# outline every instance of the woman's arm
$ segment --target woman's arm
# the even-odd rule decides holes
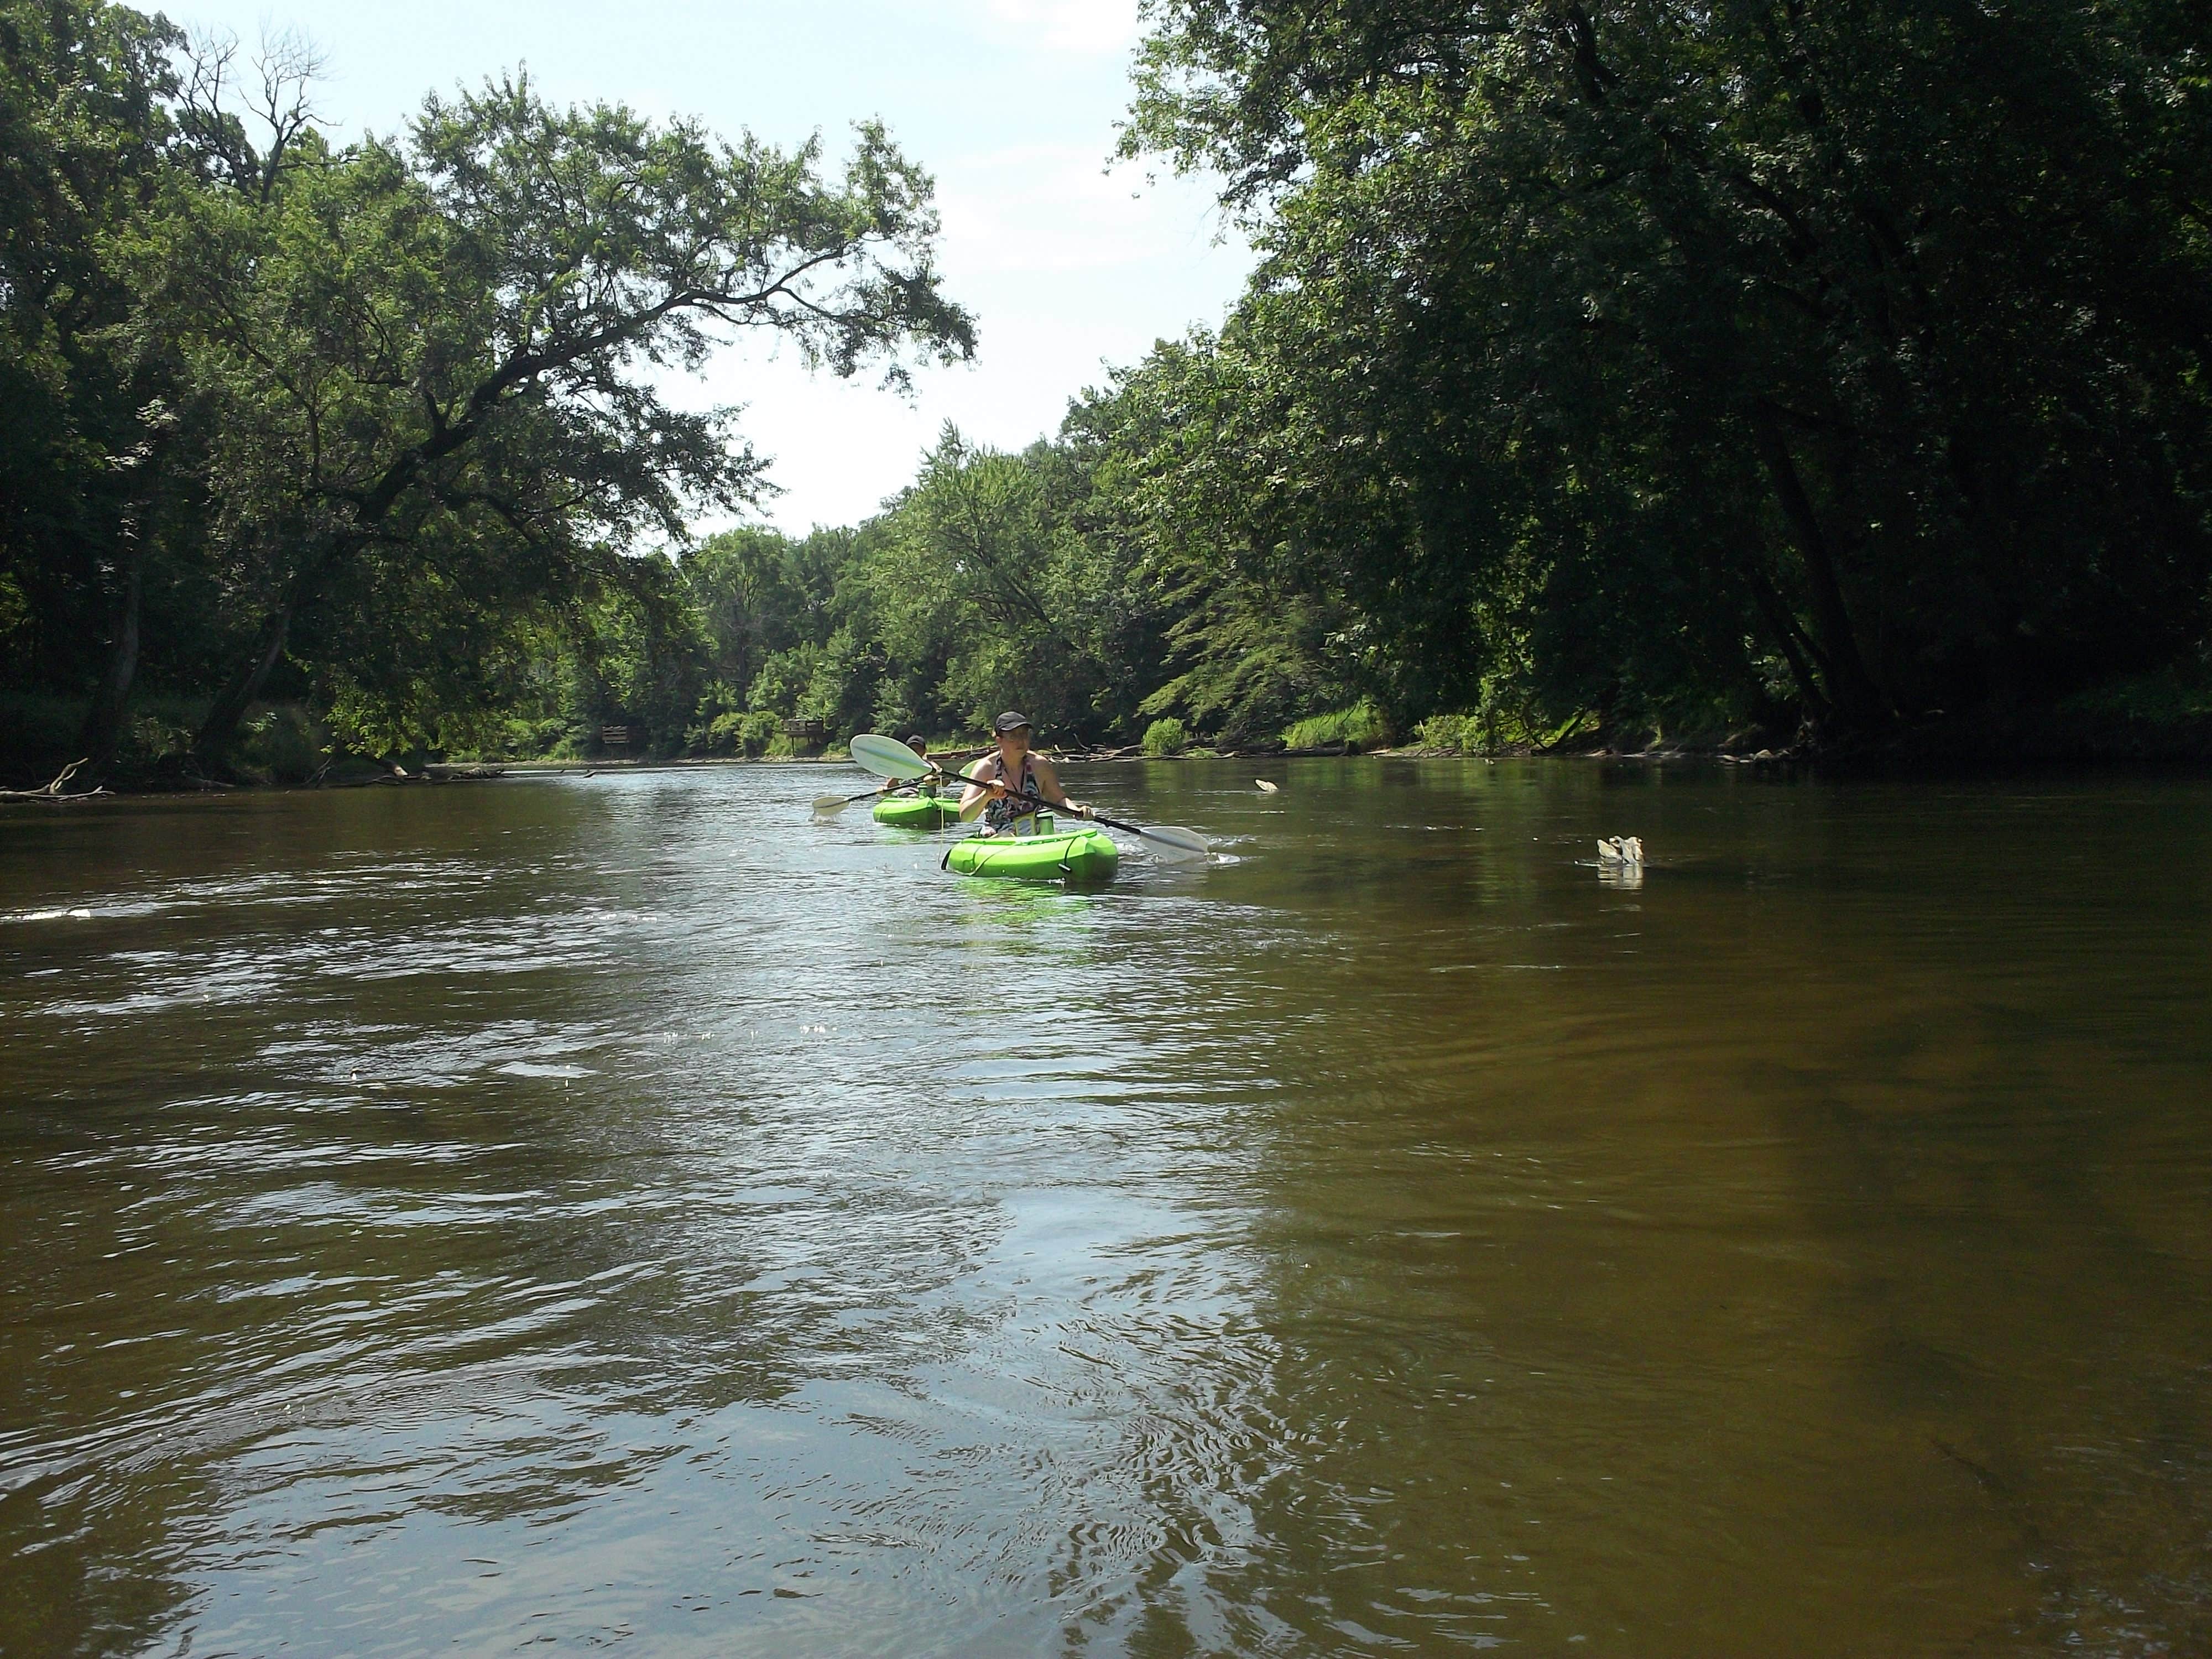
[[[969,822],[979,816],[994,793],[1004,793],[990,787],[997,774],[998,762],[995,755],[978,763],[969,774],[969,781],[963,788],[960,799],[958,816],[963,822]]]

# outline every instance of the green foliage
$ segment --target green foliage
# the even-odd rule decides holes
[[[806,543],[795,543],[771,530],[747,526],[722,532],[684,553],[680,568],[708,649],[706,670],[724,686],[741,688],[751,685],[769,656],[805,641],[824,637],[836,605],[836,564]]]
[[[182,763],[190,753],[193,720],[198,709],[179,709],[173,703],[165,708],[143,698],[133,707],[123,751],[129,763],[149,769],[163,769]]]
[[[2212,87],[2201,70],[2202,30],[2178,0],[2101,7],[1601,8],[1167,0],[1153,10],[1127,145],[1222,171],[1265,256],[1245,301],[1222,334],[1175,362],[1188,417],[1170,447],[1183,511],[1240,565],[1349,607],[1360,633],[1348,655],[1394,711],[1474,705],[1486,683],[1510,679],[1543,720],[1655,725],[1798,714],[1839,728],[2039,696],[2185,651],[2203,635],[2212,584],[2212,384],[2199,325],[2212,290],[2202,182],[2212,176]]]
[[[848,623],[836,629],[823,645],[797,706],[800,717],[821,720],[832,732],[848,734],[866,729],[875,705],[883,658],[880,646]]]
[[[1170,757],[1182,754],[1189,745],[1189,733],[1183,721],[1179,718],[1170,716],[1152,721],[1146,729],[1141,743],[1143,752],[1151,757]]]
[[[780,736],[780,723],[773,714],[757,712],[723,718],[735,721],[731,732],[738,751],[748,757],[765,755]]]
[[[2160,726],[2176,726],[2212,718],[2212,661],[2201,653],[2148,674],[2131,677],[2074,695],[2061,706],[2064,713]]]
[[[1381,712],[1372,702],[1364,700],[1350,708],[1298,720],[1283,730],[1282,741],[1285,747],[1295,750],[1346,747],[1362,750],[1388,743],[1390,731]]]
[[[747,707],[780,718],[798,717],[801,706],[823,675],[826,659],[824,645],[808,641],[769,656],[747,691]]]
[[[19,580],[13,572],[0,572],[0,684],[12,683],[22,676],[30,666],[35,642],[32,607]]]
[[[1018,456],[972,447],[948,426],[914,483],[888,514],[869,567],[870,591],[886,646],[894,659],[933,672],[934,685],[903,680],[904,704],[927,716],[979,728],[1004,707],[1021,707],[1048,731],[1086,732],[1127,710],[1128,688],[1119,679],[1119,640],[1128,605],[1127,572],[1115,546],[1082,534],[1077,518],[1088,479],[1068,453],[1042,443]]]
[[[1233,744],[1271,733],[1306,710],[1342,694],[1345,668],[1331,662],[1328,607],[1304,594],[1271,595],[1262,586],[1237,577],[1200,570],[1188,572],[1172,595],[1186,606],[1166,632],[1173,665],[1181,668],[1139,704],[1140,714],[1181,708],[1198,726]]]
[[[791,753],[781,720],[820,720],[835,742],[860,731],[977,730],[1008,705],[1028,710],[1050,741],[1134,737],[1168,714],[1194,739],[1198,721],[1230,737],[1264,737],[1344,690],[1344,676],[1327,665],[1334,611],[1305,594],[1275,592],[1179,543],[1146,493],[1161,399],[1155,382],[1137,377],[1075,409],[1061,437],[1014,455],[975,447],[948,428],[913,485],[866,525],[793,538],[753,528],[720,533],[684,555],[665,601],[690,618],[660,624],[658,638],[682,639],[690,678],[673,681],[670,726],[695,753]],[[641,720],[647,638],[636,626],[596,623],[578,712],[587,720]]]
[[[270,706],[251,715],[242,725],[240,757],[242,766],[252,774],[275,783],[291,785],[307,783],[320,775],[331,760],[328,730],[307,710],[295,704]],[[173,733],[172,740],[184,737],[180,727]]]
[[[179,429],[176,370],[167,341],[146,329],[143,302],[117,255],[143,231],[166,179],[190,158],[171,113],[179,87],[170,58],[181,37],[166,21],[93,0],[0,0],[0,687],[82,700],[112,652],[119,597],[141,591],[166,592],[197,550],[188,510],[197,477],[192,433]],[[121,737],[122,700],[111,695],[84,706],[85,727],[64,745],[104,770]],[[173,654],[149,640],[144,655],[164,670]]]
[[[687,735],[689,745],[694,753],[712,756],[757,757],[767,753],[781,736],[781,721],[775,714],[733,709],[714,714]]]
[[[1496,746],[1488,740],[1488,735],[1479,716],[1469,714],[1437,714],[1421,720],[1414,728],[1414,743],[1420,748],[1451,754],[1480,753]]]
[[[195,746],[216,765],[265,685],[327,701],[347,738],[387,746],[489,741],[550,647],[623,669],[580,699],[629,704],[664,748],[680,744],[706,636],[635,554],[648,539],[681,544],[702,509],[729,513],[758,495],[762,465],[723,410],[680,410],[662,394],[666,370],[698,370],[718,342],[765,330],[839,376],[873,365],[899,385],[915,360],[953,361],[973,350],[972,323],[939,289],[931,181],[870,124],[836,170],[812,141],[790,152],[607,106],[555,109],[517,76],[426,102],[401,135],[340,147],[316,126],[307,90],[313,61],[284,44],[241,76],[228,49],[196,49],[171,69],[179,37],[164,22],[96,0],[0,0],[0,576],[30,619],[6,617],[0,661],[18,684],[73,693],[98,680],[87,726],[112,750],[140,660],[210,701]],[[626,617],[645,632],[638,641],[598,640]],[[705,671],[744,684],[756,665],[722,661]]]
[[[400,134],[344,144],[317,127],[297,47],[240,72],[228,51],[187,51],[166,21],[98,0],[0,0],[0,690],[37,702],[5,761],[300,770],[324,740],[248,712],[295,703],[369,754],[594,752],[604,725],[643,728],[653,754],[787,751],[781,721],[957,732],[1019,706],[1054,740],[1370,746],[1397,730],[1459,750],[1806,722],[1832,732],[2079,693],[2116,716],[2185,714],[2212,607],[2211,101],[2198,18],[2179,0],[1996,9],[1882,0],[1854,8],[1165,0],[1150,7],[1127,147],[1218,171],[1262,262],[1223,327],[1167,343],[1073,403],[1058,434],[1009,453],[944,432],[910,485],[866,524],[795,538],[748,526],[691,543],[688,526],[757,499],[763,467],[726,412],[679,410],[663,388],[732,332],[766,330],[836,374],[967,356],[973,325],[939,290],[930,180],[867,125],[844,165],[609,106],[550,107],[518,76],[428,101]]]

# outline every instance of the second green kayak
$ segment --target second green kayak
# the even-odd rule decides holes
[[[977,836],[955,842],[943,860],[945,868],[963,874],[1040,879],[1061,879],[1079,883],[1103,883],[1112,879],[1118,866],[1118,848],[1109,837],[1095,827],[1086,826],[1073,830],[1024,836]]]
[[[871,811],[876,823],[898,827],[933,829],[957,820],[958,811],[957,799],[915,795],[892,795],[877,801]]]

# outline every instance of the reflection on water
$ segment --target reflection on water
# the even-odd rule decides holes
[[[2212,1648],[2212,787],[2178,781],[1889,788],[1578,763],[1297,763],[1264,794],[1231,762],[1106,769],[1085,790],[1115,815],[1191,823],[1237,857],[1197,872],[1129,857],[1104,893],[957,881],[931,838],[807,816],[822,774],[775,768],[169,803],[0,820],[0,1652],[400,1654],[633,1643],[652,1654],[1569,1652],[1656,1654],[2181,1653]],[[1594,864],[1595,838],[1632,833],[1649,849],[1640,870]]]

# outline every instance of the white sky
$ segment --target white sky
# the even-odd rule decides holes
[[[820,129],[833,155],[847,147],[852,121],[875,115],[938,180],[946,289],[979,318],[981,349],[974,366],[924,373],[908,404],[863,377],[843,383],[759,349],[726,352],[687,402],[745,404],[743,427],[787,493],[764,504],[764,516],[787,531],[859,520],[903,483],[946,418],[975,440],[1011,448],[1056,428],[1070,396],[1194,322],[1218,323],[1250,265],[1243,241],[1215,242],[1223,224],[1205,183],[1105,168],[1139,29],[1132,0],[171,0],[162,9],[186,28],[228,30],[250,48],[265,31],[302,30],[328,58],[319,106],[341,134],[395,131],[425,94],[522,64],[549,101],[620,101],[649,115],[693,114],[728,137],[743,128],[787,146]]]

